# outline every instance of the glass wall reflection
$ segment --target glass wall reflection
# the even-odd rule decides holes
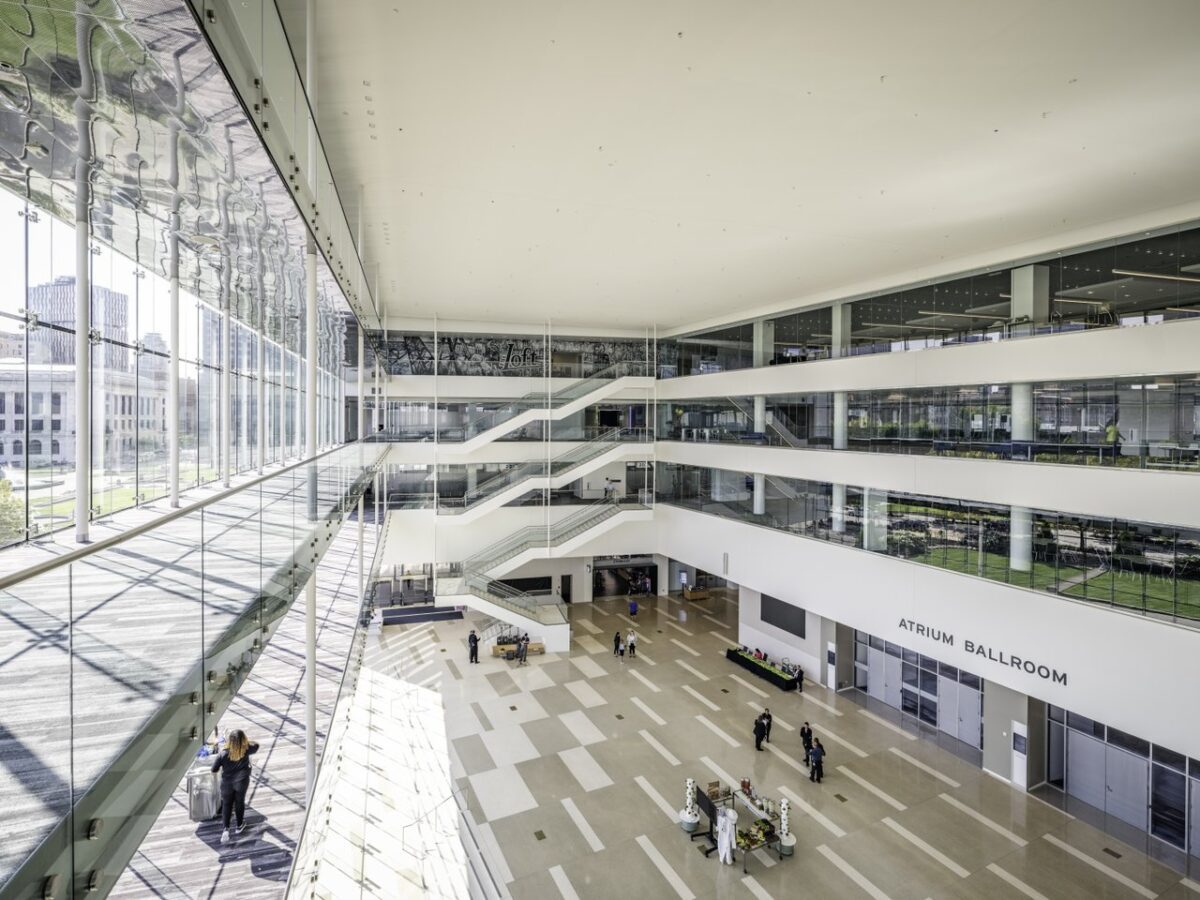
[[[772,476],[766,476],[764,513],[753,512],[753,473],[658,462],[656,466],[656,500],[720,516],[1018,586],[1184,622],[1200,622],[1200,531],[1172,526],[1084,516]]]

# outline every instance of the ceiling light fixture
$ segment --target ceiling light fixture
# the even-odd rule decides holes
[[[941,316],[960,317],[996,321],[997,317],[993,315],[976,314],[968,313],[958,313],[942,311],[918,310],[919,315]]]
[[[927,326],[923,325],[917,326],[900,323],[886,323],[862,322],[862,326],[888,328],[904,328],[920,330],[942,331],[949,332],[955,330],[950,328]]]
[[[1130,276],[1190,283],[1200,283],[1200,277],[1194,277],[1154,273],[1134,270],[1118,269],[1111,269],[1112,274]]]
[[[1056,297],[1053,302],[1064,303],[1068,303],[1098,306],[1104,305],[1106,301],[1069,298]]]

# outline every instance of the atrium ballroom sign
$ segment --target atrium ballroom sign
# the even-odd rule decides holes
[[[988,643],[967,638],[961,640],[953,633],[914,620],[901,618],[899,622],[899,629],[946,646],[958,647],[964,652],[1002,666],[1012,668],[1057,684],[1066,686],[1068,682],[1068,674],[1043,663],[1013,653],[1010,648],[1001,648]]]

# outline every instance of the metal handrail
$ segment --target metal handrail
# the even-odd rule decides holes
[[[336,447],[264,475],[256,476],[246,483],[223,491],[213,496],[165,514],[145,523],[130,528],[120,534],[109,537],[25,568],[16,573],[0,578],[0,590],[4,590],[37,576],[111,548],[166,524],[226,499],[275,477],[311,464],[332,454],[343,452],[357,444],[352,443]],[[371,466],[377,464],[384,451],[380,451]]]

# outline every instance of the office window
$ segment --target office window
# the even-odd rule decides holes
[[[62,408],[62,394],[59,392],[51,392],[51,414],[61,414]]]
[[[14,392],[13,397],[13,412],[17,415],[22,415],[25,411],[25,396],[23,392]]]

